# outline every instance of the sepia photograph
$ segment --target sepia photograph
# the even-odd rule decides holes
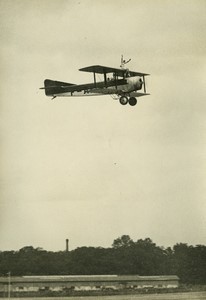
[[[206,0],[13,0],[0,0],[0,115],[0,287],[0,299],[39,299],[128,300],[206,300],[206,16]]]

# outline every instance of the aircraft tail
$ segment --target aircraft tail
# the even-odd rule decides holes
[[[45,94],[48,96],[54,96],[52,95],[60,93],[65,92],[65,88],[75,84],[63,82],[50,80],[51,79],[46,79],[44,82],[44,88],[40,88],[42,89],[45,89]]]

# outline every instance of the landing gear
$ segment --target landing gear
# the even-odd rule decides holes
[[[131,97],[129,100],[129,104],[132,106],[135,106],[137,103],[137,99],[135,97]]]
[[[125,96],[121,96],[119,100],[122,105],[126,105],[128,102],[128,98]]]
[[[137,103],[137,99],[134,97],[132,97],[128,99],[128,97],[126,96],[121,96],[119,100],[119,101],[122,105],[126,105],[128,102],[131,106],[135,106]]]

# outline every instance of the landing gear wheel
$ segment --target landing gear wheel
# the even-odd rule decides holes
[[[128,102],[128,98],[125,96],[121,96],[119,100],[122,105],[126,105]]]
[[[132,106],[135,106],[137,103],[137,99],[135,97],[131,97],[129,100],[129,104]]]

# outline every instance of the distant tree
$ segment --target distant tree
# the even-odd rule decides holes
[[[10,271],[12,276],[33,275],[60,275],[113,274],[164,275],[175,274],[179,276],[181,281],[186,283],[201,284],[206,284],[206,246],[201,245],[193,246],[189,246],[183,243],[177,244],[172,248],[164,248],[156,245],[150,238],[140,239],[135,242],[131,239],[129,235],[124,235],[114,240],[111,248],[82,247],[68,252],[63,251],[57,252],[46,251],[39,247],[35,248],[32,246],[26,246],[17,251],[0,251],[0,275],[5,276]]]
[[[205,246],[197,245],[196,247],[190,246],[186,244],[180,243],[181,244],[177,244],[173,247],[174,251],[174,258],[176,266],[176,273],[180,278],[182,282],[189,283],[206,284],[206,248]]]
[[[118,238],[113,241],[112,247],[116,249],[118,248],[125,247],[129,247],[134,243],[132,239],[131,239],[129,235],[122,235],[122,236]]]
[[[32,246],[26,246],[22,248],[18,251],[21,252],[27,253],[35,251],[35,248]]]
[[[192,270],[191,278],[193,283],[202,284],[206,284],[206,246],[198,245],[197,246],[192,248],[190,253],[191,265],[191,272]]]

